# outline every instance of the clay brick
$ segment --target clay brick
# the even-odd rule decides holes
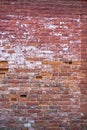
[[[61,64],[61,62],[59,61],[44,61],[41,63],[48,65],[48,64],[51,65],[57,66]]]
[[[0,61],[0,69],[2,69],[7,68],[8,64],[8,62],[6,61]]]
[[[4,73],[1,73],[0,75],[0,79],[1,81],[4,76]]]
[[[9,97],[9,101],[14,102],[18,101],[18,99],[17,95],[13,94],[9,94],[8,97]]]
[[[51,77],[52,75],[52,73],[48,72],[41,72],[41,75],[48,77]]]
[[[86,129],[87,107],[86,109],[87,101],[87,66],[87,35],[87,14],[87,4],[85,0],[81,1],[76,0],[64,1],[49,0],[23,1],[15,0],[4,0],[0,2],[0,129],[25,130],[59,130],[63,129],[70,130],[77,129],[75,130]],[[31,126],[24,127],[27,122]]]
[[[21,128],[21,130],[28,130],[28,128]]]
[[[34,58],[27,57],[26,60],[33,61],[38,61],[43,60],[43,58],[33,57]]]

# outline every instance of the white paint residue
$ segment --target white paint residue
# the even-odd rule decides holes
[[[77,44],[75,43],[80,44],[81,44],[81,40],[74,41],[76,40],[72,40],[71,39],[70,44]]]
[[[25,18],[29,20],[30,20],[34,17],[30,16],[26,16]]]
[[[0,43],[2,43],[2,40],[0,38]]]
[[[60,25],[65,24],[65,22],[60,22]]]
[[[29,68],[34,68],[36,66],[41,66],[42,64],[42,62],[40,61],[34,61],[36,62],[32,61],[33,62],[27,61],[24,59],[27,57],[24,56],[24,52],[26,52],[26,54],[30,55],[32,58],[32,56],[43,57],[52,59],[53,55],[53,52],[49,50],[41,50],[33,46],[27,46],[29,47],[25,46],[18,46],[14,47],[14,49],[15,52],[16,53],[12,54],[11,55],[8,60],[9,60],[10,64],[10,67],[12,65],[13,67],[14,63],[15,63],[19,65],[25,64],[25,66],[27,66]]]
[[[77,40],[76,43],[81,44],[81,40]]]
[[[61,39],[62,40],[67,40],[69,38],[67,37],[62,36]]]
[[[25,27],[28,27],[28,25],[26,24],[21,24]]]
[[[13,35],[9,35],[11,36],[9,37],[14,39],[16,37]]]
[[[41,61],[32,62],[34,63],[34,64],[38,66],[38,65],[42,65],[42,62]]]
[[[76,19],[74,20],[79,23],[81,22],[80,14],[79,17]]]
[[[80,18],[79,18],[75,21],[80,22]]]
[[[18,22],[17,20],[16,25],[19,25],[19,21]]]
[[[14,15],[15,14],[12,15],[8,14],[10,15],[6,15],[11,18],[17,18],[22,16]]]
[[[67,29],[68,29],[68,26],[65,26],[62,28]]]
[[[31,32],[27,31],[23,33],[25,36],[31,34],[29,33]]]
[[[9,86],[8,91],[12,90],[16,90],[16,91],[20,90],[20,87],[10,87]]]
[[[62,33],[53,33],[55,37],[56,36],[62,36]]]
[[[55,20],[56,19],[57,21],[57,18],[49,17],[51,18],[44,17],[44,20]]]
[[[26,123],[25,122],[24,127],[31,127],[31,123]]]
[[[63,48],[64,51],[68,51],[68,48]]]
[[[81,112],[81,116],[84,116],[83,112],[82,114]]]
[[[67,26],[67,22],[65,22],[61,19],[62,20],[58,21],[58,18],[47,17],[41,18],[36,16],[36,17],[25,16],[24,18],[27,20],[26,23],[23,21],[19,20],[19,17],[21,20],[22,16],[20,15],[10,15],[10,14],[6,16],[13,18],[17,18],[17,20],[16,24],[20,29],[19,29],[17,33],[18,33],[18,37],[16,40],[16,42],[20,43],[17,45],[18,44],[13,45],[11,44],[9,39],[14,39],[15,37],[16,36],[7,31],[1,32],[0,30],[0,34],[2,37],[2,39],[0,39],[0,45],[2,46],[3,44],[3,43],[11,47],[11,51],[12,49],[14,53],[10,54],[9,52],[8,54],[8,49],[4,52],[2,47],[0,49],[0,57],[3,57],[1,59],[6,59],[9,61],[9,65],[11,68],[14,67],[25,67],[25,66],[29,68],[33,68],[42,66],[41,62],[40,61],[34,62],[35,61],[31,62],[26,60],[26,56],[31,58],[33,57],[44,58],[48,60],[53,60],[54,58],[54,51],[51,51],[53,47],[55,51],[55,49],[56,45],[54,41],[53,45],[49,43],[49,45],[47,45],[43,43],[43,48],[38,48],[34,46],[26,46],[30,39],[31,40],[35,42],[36,42],[38,38],[38,42],[40,42],[41,38],[40,40],[39,36],[34,35],[36,32],[35,26],[30,26],[30,22],[28,25],[27,22],[28,20],[35,22],[37,22],[37,24],[40,24],[43,29],[45,29],[44,28],[49,30],[50,28],[49,36],[50,34],[57,39],[57,36],[63,43],[61,43],[58,50],[58,54],[56,54],[60,56],[66,57],[66,53],[67,54],[67,58],[72,58],[76,60],[77,59],[80,57],[79,54],[74,54],[74,51],[70,51],[69,44],[73,44],[73,46],[76,44],[80,44],[81,42],[81,40],[75,40],[73,39],[74,35],[74,33],[73,33],[69,31],[70,33],[67,32],[68,36],[64,35],[66,36],[63,35],[63,30],[66,31],[68,30],[66,29],[72,29],[72,26],[70,27]],[[80,26],[80,15],[77,19],[69,18],[68,19],[68,20],[72,20],[72,25],[73,23],[73,22],[77,22],[78,26]],[[24,30],[23,32],[20,36],[19,34],[19,30],[21,29],[22,32],[22,27]],[[74,40],[69,41],[69,43],[64,44],[68,39],[69,38]],[[4,35],[9,34],[8,37],[9,38],[4,39]],[[62,29],[62,33],[60,30],[59,32],[55,29],[57,28]],[[79,36],[81,35],[79,31],[79,34],[75,34],[77,35]],[[23,43],[21,46],[21,42]],[[55,24],[56,23],[58,24]],[[80,32],[80,29],[79,30]],[[79,46],[80,48],[80,45]]]
[[[59,51],[59,54],[62,55],[64,53],[61,51]]]
[[[1,35],[6,35],[8,33],[6,32],[0,32]]]
[[[41,53],[49,54],[53,54],[53,52],[49,50],[42,50]]]
[[[64,47],[68,47],[68,45],[66,44],[61,44],[60,46],[64,48]]]
[[[53,51],[47,50],[38,50],[38,52],[36,54],[37,57],[42,58],[46,58],[52,60],[54,55]]]
[[[4,49],[4,47],[0,47],[0,51]]]
[[[28,25],[26,24],[20,24],[21,27],[28,27]]]
[[[71,40],[70,43],[71,44],[73,44],[75,42]]]
[[[59,115],[61,117],[67,117],[68,115],[68,113],[66,112],[60,112]]]
[[[34,46],[27,46],[29,47],[25,47],[24,46],[25,50],[30,51],[30,50],[37,51],[39,50]]]
[[[39,64],[41,67],[42,62],[37,61],[33,62],[35,61],[29,62],[31,61],[25,61],[26,66],[31,69],[35,68],[36,65],[38,68]]]
[[[44,27],[50,29],[56,29],[57,27],[57,26],[50,23],[46,23],[48,24],[44,24]]]

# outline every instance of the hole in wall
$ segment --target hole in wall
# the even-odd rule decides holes
[[[38,75],[37,74],[36,79],[42,79],[42,76]]]
[[[72,63],[72,61],[64,61],[65,64],[67,64],[71,65]]]
[[[69,61],[69,64],[72,64],[72,61]]]
[[[26,98],[28,96],[25,94],[21,94],[20,97],[22,98]]]

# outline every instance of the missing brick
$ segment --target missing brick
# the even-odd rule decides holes
[[[64,61],[65,64],[67,64],[71,65],[72,63],[72,61]]]
[[[69,61],[69,64],[72,64],[72,61]]]
[[[21,94],[20,97],[22,98],[26,98],[28,96],[25,94]]]
[[[42,76],[38,75],[37,74],[36,79],[42,79]]]

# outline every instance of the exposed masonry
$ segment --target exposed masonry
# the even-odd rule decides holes
[[[0,129],[13,130],[59,130],[57,129],[64,130],[70,130],[82,128],[82,123],[80,123],[85,114],[81,109],[81,95],[82,95],[80,87],[81,83],[86,76],[81,69],[82,65],[81,48],[82,41],[81,37],[82,29],[82,25],[81,16],[72,14],[73,15],[67,15],[69,14],[64,15],[58,14],[58,16],[51,16],[45,17],[42,11],[42,16],[38,15],[38,16],[34,15],[31,10],[27,9],[30,7],[23,5],[23,11],[20,5],[15,11],[6,13],[3,17],[0,17],[0,61],[6,61],[8,64],[8,71],[5,75],[1,80],[0,89]],[[15,1],[10,4],[15,4]],[[35,6],[33,10],[37,8],[35,8]]]
[[[68,19],[73,20],[72,25],[73,26],[68,26],[66,20],[67,22],[67,17],[63,23],[63,20],[61,18],[59,22],[57,18],[49,18],[43,17],[45,18],[35,17],[31,17],[27,16],[29,17],[24,17],[25,21],[22,22],[22,20],[17,20],[17,21],[14,26],[15,26],[15,30],[17,34],[16,36],[9,31],[0,32],[1,36],[0,43],[0,53],[1,57],[0,60],[4,60],[7,59],[9,63],[10,68],[14,68],[18,66],[19,67],[23,67],[25,66],[29,68],[33,68],[36,66],[41,65],[43,64],[39,61],[30,63],[30,61],[27,61],[25,55],[31,57],[35,57],[44,58],[47,60],[60,60],[59,58],[60,56],[62,60],[68,58],[68,60],[72,60],[75,61],[80,60],[81,56],[80,52],[81,44],[80,45],[81,41],[80,37],[81,35],[79,27],[81,26],[80,17],[79,15],[77,19],[70,18]],[[39,25],[40,24],[42,30],[47,29],[48,32],[49,30],[48,37],[49,47],[48,44],[44,45],[45,44],[43,41],[43,45],[39,48],[35,46],[31,46],[31,45],[27,47],[27,43],[31,43],[32,38],[38,45],[38,42],[41,42],[41,38],[37,35],[35,35],[41,31],[43,33],[45,33],[38,29],[37,30],[35,24]],[[5,45],[6,46],[10,46],[10,49],[14,51],[14,53],[10,54],[7,49],[5,53],[3,50],[4,50],[4,47],[2,47],[3,41]],[[73,25],[74,22],[77,23],[78,31],[75,35],[73,32],[74,30]],[[13,18],[22,18],[21,16],[13,15],[7,15],[8,17]],[[57,42],[55,45],[55,41],[51,43],[51,41],[50,36],[51,36],[57,39],[56,42]],[[52,52],[52,47],[54,44],[54,48],[57,47],[57,50],[53,50]],[[75,50],[72,48],[74,48],[77,47],[78,53],[75,53]],[[54,57],[55,55],[55,51],[58,58],[59,59],[55,59]],[[15,44],[11,44],[12,39],[13,40],[15,40]],[[76,36],[80,39],[74,39],[74,38]],[[66,33],[67,34],[63,34],[63,29]],[[33,26],[31,25],[32,21],[34,22]],[[66,44],[66,40],[70,42],[68,42]],[[61,43],[60,45],[59,40],[59,38]],[[6,22],[7,23],[11,21]],[[56,22],[57,24],[57,25],[55,24]],[[41,35],[40,35],[41,37],[43,36]],[[3,22],[5,22],[4,20]],[[62,27],[62,31],[61,29]],[[19,29],[20,31],[18,31]],[[22,43],[22,47],[21,45]],[[25,31],[22,31],[23,30]],[[20,33],[21,32],[21,35]],[[73,40],[70,40],[71,39]],[[17,44],[18,43],[20,44]]]

